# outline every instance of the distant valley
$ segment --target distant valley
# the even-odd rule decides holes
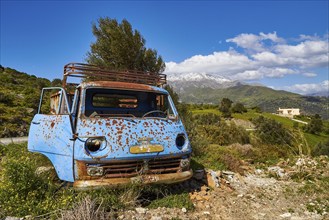
[[[264,111],[274,113],[279,107],[284,108],[301,108],[302,113],[311,115],[320,114],[325,119],[329,119],[329,98],[325,96],[329,94],[318,94],[324,96],[305,96],[281,90],[275,90],[264,86],[256,85],[251,85],[237,81],[233,81],[224,77],[201,73],[189,73],[178,76],[180,77],[168,75],[168,81],[169,83],[179,95],[180,101],[188,103],[207,103],[218,104],[222,98],[228,98],[235,102],[240,102],[248,107],[259,106]]]

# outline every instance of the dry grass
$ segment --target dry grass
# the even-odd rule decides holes
[[[103,201],[99,201],[98,199],[91,199],[90,196],[87,196],[78,203],[77,202],[71,210],[65,210],[61,211],[59,218],[59,219],[66,220],[77,220],[75,219],[84,220],[93,220],[97,219],[100,220],[111,219],[111,213],[105,211],[105,209],[102,204],[103,204]]]

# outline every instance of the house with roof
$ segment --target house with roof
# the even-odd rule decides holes
[[[277,110],[278,114],[278,115],[286,117],[290,117],[292,118],[296,115],[300,115],[300,109],[298,108],[280,108]]]

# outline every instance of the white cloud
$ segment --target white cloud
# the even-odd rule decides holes
[[[326,80],[320,83],[302,84],[297,84],[290,86],[283,87],[283,89],[293,92],[303,94],[305,95],[315,93],[325,93],[329,94],[329,80]]]
[[[238,80],[242,79],[247,80],[254,80],[263,78],[267,77],[272,78],[281,78],[288,74],[296,74],[296,71],[291,69],[279,68],[272,68],[260,67],[259,69],[255,70],[249,70],[242,72],[238,73],[235,75],[231,77],[231,79]]]
[[[265,78],[274,78],[283,77],[289,74],[297,74],[308,77],[315,77],[314,69],[323,67],[328,68],[329,58],[329,49],[328,38],[322,38],[314,36],[301,35],[298,43],[293,44],[274,33],[259,33],[258,35],[246,33],[243,33],[235,37],[226,40],[227,43],[233,43],[245,50],[243,52],[239,52],[231,48],[226,51],[218,51],[208,55],[195,55],[179,63],[173,62],[167,62],[165,74],[175,74],[195,72],[201,72],[205,73],[216,74],[233,79],[242,80],[255,80]]]
[[[265,40],[269,40],[275,43],[285,43],[284,39],[281,38],[277,36],[276,32],[266,34],[261,32],[259,35],[251,34],[244,33],[239,35],[236,37],[228,39],[225,41],[228,42],[234,43],[239,47],[253,51],[259,52],[267,50],[266,46],[264,42]]]
[[[306,72],[301,74],[304,76],[309,77],[315,77],[318,75],[316,73],[310,72]]]
[[[278,45],[274,48],[278,54],[283,57],[300,57],[302,58],[319,55],[326,54],[328,53],[328,42],[326,41],[304,41],[297,45]]]
[[[170,62],[166,63],[166,69],[165,73],[168,74],[181,73],[198,72],[202,72],[222,75],[226,76],[230,76],[230,75],[252,67],[254,62],[248,58],[248,57],[233,50],[223,52],[215,52],[212,54],[204,56],[202,55],[196,55],[192,57],[187,59],[180,63]]]
[[[237,46],[241,47],[245,49],[251,49],[255,51],[263,51],[264,49],[264,48],[260,41],[260,37],[256,35],[252,34],[241,34],[235,38],[227,39],[226,42],[231,42],[237,44]]]

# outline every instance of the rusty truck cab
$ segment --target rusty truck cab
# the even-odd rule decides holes
[[[161,74],[121,72],[111,72],[92,66],[81,64],[67,64],[64,69],[63,88],[52,87],[43,89],[38,112],[33,119],[31,124],[28,143],[28,149],[33,152],[38,152],[47,156],[54,166],[58,176],[62,180],[72,182],[75,187],[111,186],[133,183],[173,183],[183,181],[191,177],[190,163],[191,147],[186,132],[171,98],[167,91],[159,86],[165,83],[165,75]],[[73,94],[68,92],[66,81],[67,76],[83,76],[88,79],[76,86]],[[47,109],[48,103],[42,100],[50,96],[45,95],[47,91],[51,93],[50,113],[44,113],[42,109]]]

